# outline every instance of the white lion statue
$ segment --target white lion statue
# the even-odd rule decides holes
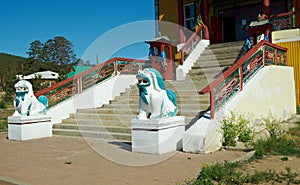
[[[171,90],[165,90],[165,87],[163,79],[160,73],[156,70],[152,68],[147,68],[142,71],[140,70],[137,75],[139,92],[139,114],[137,119],[156,119],[164,117],[170,117],[175,116],[178,112],[176,101],[176,94]]]
[[[16,95],[14,102],[14,107],[15,113],[11,116],[32,116],[45,114],[48,107],[48,101],[47,97],[43,96],[39,96],[39,101],[34,95],[34,94],[31,83],[25,80],[20,80],[14,85],[15,89]]]

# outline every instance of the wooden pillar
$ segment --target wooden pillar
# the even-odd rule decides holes
[[[295,3],[295,20],[296,18],[295,22],[295,26],[299,28],[300,26],[300,1],[298,0],[296,0]]]
[[[263,0],[262,11],[262,16],[261,18],[262,20],[267,18],[268,19],[270,18],[271,12],[270,4],[270,0]]]
[[[174,80],[174,76],[173,65],[174,63],[172,53],[172,46],[170,45],[168,45],[168,51],[169,49],[168,53],[169,53],[167,60],[167,68],[165,78],[167,80]]]
[[[209,23],[208,14],[209,13],[208,0],[202,0],[201,3],[201,15],[203,23],[208,27],[209,27]]]
[[[173,62],[172,48],[172,46],[170,45],[168,45],[169,53],[169,57],[168,57],[171,62]]]
[[[184,39],[184,34],[183,29],[184,25],[183,4],[183,0],[178,0],[178,13],[179,27],[180,25],[179,30],[180,39],[179,37],[180,43],[184,43],[185,42]]]

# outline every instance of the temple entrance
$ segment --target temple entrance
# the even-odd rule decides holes
[[[211,24],[212,22],[211,27],[212,30],[211,35],[211,42],[212,44],[221,43],[222,41],[223,36],[222,35],[222,19],[216,17],[212,17],[211,20]]]
[[[232,17],[223,18],[223,41],[225,42],[229,42],[236,41],[236,34],[235,21],[235,17],[232,16]]]

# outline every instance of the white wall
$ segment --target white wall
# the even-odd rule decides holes
[[[235,111],[240,114],[248,116],[250,112],[253,117],[250,117],[254,120],[262,117],[266,117],[270,114],[275,117],[285,119],[289,118],[294,114],[296,114],[296,109],[295,86],[293,71],[293,67],[271,66],[266,66],[257,73],[245,86],[242,91],[233,97],[221,110],[216,113],[214,120],[209,120],[205,118],[200,119],[183,134],[183,149],[185,152],[202,153],[208,153],[216,151],[222,146],[220,129],[219,124],[219,120],[221,120],[223,116],[228,115],[231,111]]]
[[[296,107],[295,86],[294,75],[292,67],[280,66],[266,66],[259,71],[244,87],[242,91],[232,98],[221,110],[216,113],[216,119],[220,119],[222,116],[226,115],[231,111],[235,111],[241,114],[245,115],[249,115],[249,113],[258,119],[262,117],[274,116],[276,118],[285,120],[289,118],[294,114],[296,114]]]
[[[210,41],[208,40],[200,40],[200,42],[199,42],[191,53],[186,60],[185,60],[183,65],[179,65],[176,70],[176,80],[184,80],[186,77],[186,75],[191,68],[203,52],[205,49],[210,43]]]
[[[68,118],[70,113],[74,113],[77,109],[101,107],[104,104],[108,104],[110,100],[115,99],[113,98],[117,96],[121,94],[120,93],[126,91],[124,90],[137,82],[136,75],[118,75],[96,85],[84,91],[80,94],[76,95],[71,98],[56,105],[48,110],[46,115],[52,117],[51,124],[56,124],[61,123],[62,119]]]
[[[287,42],[291,42],[300,40],[300,29],[298,28],[295,29],[290,29],[284,30],[272,31],[272,43],[273,43],[277,44],[275,43]]]

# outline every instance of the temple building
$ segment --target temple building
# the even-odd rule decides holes
[[[177,24],[194,32],[197,25],[203,24],[207,26],[209,31],[209,35],[211,43],[216,43],[243,40],[247,39],[248,33],[245,29],[250,25],[251,21],[257,20],[264,17],[264,13],[273,26],[274,30],[278,30],[296,28],[300,28],[300,1],[294,0],[155,0],[155,10],[156,18],[159,22],[156,28],[157,35],[167,35],[172,40],[176,40],[179,44],[188,38],[184,35],[184,31],[180,35],[171,34],[169,29],[160,25],[163,21],[170,22]]]
[[[188,42],[192,34],[198,34],[203,39],[209,40],[210,44],[239,41],[243,41],[250,37],[255,39],[256,43],[259,36],[263,34],[267,37],[268,41],[288,49],[287,55],[288,61],[287,65],[294,67],[294,71],[296,90],[297,106],[300,106],[300,57],[299,53],[300,47],[300,0],[154,0],[155,10],[155,16],[157,21],[156,28],[156,37],[163,36],[167,37],[179,46]],[[165,23],[172,23],[177,26],[175,30]],[[181,59],[183,55],[179,55]]]

